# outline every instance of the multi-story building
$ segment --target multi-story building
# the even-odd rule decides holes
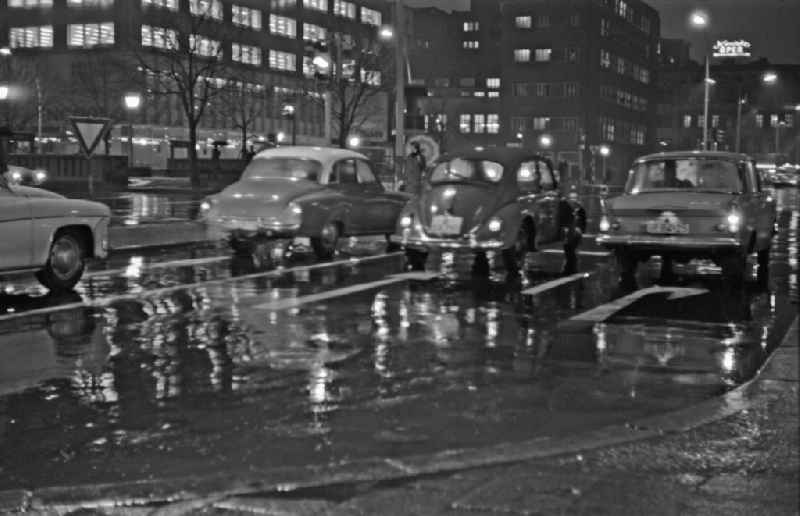
[[[389,18],[391,5],[379,0],[0,0],[0,47],[9,47],[13,56],[5,58],[11,82],[35,75],[19,98],[39,105],[40,120],[18,119],[25,129],[58,139],[65,135],[68,114],[108,116],[116,121],[113,142],[127,139],[128,122],[133,123],[137,160],[158,166],[170,153],[170,141],[187,140],[185,96],[155,85],[153,67],[161,66],[164,73],[180,66],[178,60],[170,60],[169,53],[187,53],[187,47],[193,47],[191,59],[208,62],[207,76],[200,74],[198,84],[205,80],[238,84],[244,93],[237,106],[226,105],[219,94],[210,99],[199,125],[200,154],[210,152],[205,142],[230,141],[228,155],[236,155],[241,147],[242,125],[232,113],[243,104],[252,114],[247,123],[247,140],[265,140],[271,135],[296,133],[297,143],[323,143],[325,134],[322,86],[315,82],[308,45],[317,42],[337,42],[339,53],[332,52],[339,73],[353,73],[356,81],[365,80],[363,70],[348,70],[352,52],[372,52],[373,36]],[[125,112],[123,94],[132,90],[142,93],[142,106],[137,112]],[[282,109],[287,101],[295,105],[294,121],[287,118]]]
[[[414,77],[424,79],[431,93],[423,108],[428,116],[428,131],[438,133],[447,148],[463,145],[503,145],[536,147],[557,162],[570,164],[570,180],[621,183],[633,158],[651,149],[654,140],[657,54],[660,26],[659,13],[640,0],[473,0],[470,10],[449,15],[428,10],[415,12],[415,40],[409,50]],[[611,153],[604,161],[597,151],[605,144]]]

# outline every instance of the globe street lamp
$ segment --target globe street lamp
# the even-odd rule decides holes
[[[611,148],[607,145],[604,144],[599,147],[599,152],[602,158],[602,168],[601,172],[604,183],[608,183],[608,179],[606,176],[606,159],[611,153]]]
[[[539,143],[542,148],[547,149],[551,147],[553,143],[553,140],[551,136],[547,134],[542,134],[539,139]]]
[[[360,146],[361,142],[361,138],[358,136],[353,135],[355,136],[351,136],[348,140],[348,146],[351,148],[357,148]]]
[[[287,103],[289,102],[283,104],[281,112],[283,117],[290,120],[292,124],[292,131],[291,144],[296,146],[296,106],[292,103]]]
[[[764,84],[772,85],[776,83],[778,79],[778,75],[774,72],[765,72],[762,77],[762,82],[766,83]]]
[[[132,92],[125,94],[124,99],[125,108],[129,112],[128,119],[128,140],[129,146],[128,163],[128,167],[131,168],[134,166],[134,154],[133,131],[133,113],[139,109],[141,105],[141,95],[136,92]]]
[[[709,71],[709,63],[708,48],[704,48],[705,58],[704,94],[703,136],[702,137],[702,149],[707,151],[708,145],[708,113],[709,107],[710,87],[713,83]],[[704,11],[694,11],[690,16],[690,22],[693,27],[705,31],[709,24],[709,17]],[[706,47],[708,46],[707,37],[706,39]]]

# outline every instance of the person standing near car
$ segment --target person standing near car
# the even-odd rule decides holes
[[[0,175],[3,175],[8,169],[9,161],[8,142],[12,134],[9,128],[5,126],[0,126]]]
[[[423,176],[427,168],[426,158],[422,152],[419,142],[411,142],[412,151],[406,159],[405,166],[405,190],[410,193],[416,195],[420,194]]]

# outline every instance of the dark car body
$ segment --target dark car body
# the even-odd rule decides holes
[[[738,280],[742,279],[746,257],[749,253],[759,252],[759,269],[765,269],[775,228],[776,215],[774,198],[764,190],[753,159],[745,154],[711,151],[677,151],[643,156],[634,162],[624,194],[605,201],[598,244],[615,251],[626,275],[637,263],[655,255],[683,261],[693,258],[712,259],[723,268],[723,273]]]
[[[333,148],[291,146],[262,151],[251,160],[240,179],[220,192],[206,199],[201,207],[202,213],[212,237],[227,240],[236,249],[243,248],[256,239],[308,240],[319,258],[329,258],[334,252],[337,240],[343,236],[392,234],[399,213],[410,197],[406,194],[386,191],[375,175],[373,165],[364,155],[350,150]]]
[[[548,159],[534,152],[516,148],[478,148],[444,155],[429,168],[419,197],[410,201],[402,213],[392,240],[413,253],[426,253],[433,249],[464,249],[479,252],[494,250],[504,252],[507,267],[514,268],[513,258],[534,250],[539,245],[563,240],[573,247],[577,245],[585,228],[585,210],[574,200],[565,199],[559,192],[557,175]]]

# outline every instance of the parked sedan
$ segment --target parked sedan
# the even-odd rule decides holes
[[[39,188],[15,184],[15,180],[28,181],[27,175],[34,174],[32,181],[40,181],[37,172],[14,166],[11,175],[14,181],[9,181],[7,173],[0,176],[0,278],[22,274],[33,273],[41,283],[51,291],[70,291],[82,276],[87,258],[106,258],[108,250],[108,227],[110,219],[110,209],[105,205],[87,200],[73,199]]]
[[[201,205],[201,218],[206,221],[211,236],[228,242],[236,252],[250,252],[260,240],[286,245],[309,245],[319,259],[330,259],[334,254],[340,237],[362,235],[388,235],[393,232],[398,215],[409,198],[407,194],[386,191],[375,175],[372,163],[362,154],[347,149],[294,146],[263,150],[246,167],[240,179],[220,192],[205,199]]]
[[[401,214],[393,240],[402,245],[411,268],[423,268],[428,254],[432,249],[463,249],[475,252],[476,268],[485,269],[485,252],[500,251],[507,271],[517,274],[527,253],[533,251],[541,244],[563,241],[565,253],[565,270],[570,271],[576,268],[576,251],[586,224],[585,209],[575,200],[567,199],[559,193],[557,177],[549,160],[523,148],[477,148],[444,156],[433,166],[423,185],[421,196],[409,202]]]
[[[706,151],[686,151],[654,154],[638,158],[630,172],[624,195],[606,201],[597,243],[615,252],[623,281],[632,281],[638,264],[654,255],[662,256],[664,267],[669,268],[673,260],[684,262],[694,258],[711,259],[720,266],[725,277],[737,284],[743,281],[748,253],[758,253],[758,273],[761,280],[766,278],[770,251],[776,223],[775,201],[763,188],[753,159],[743,154]]]

